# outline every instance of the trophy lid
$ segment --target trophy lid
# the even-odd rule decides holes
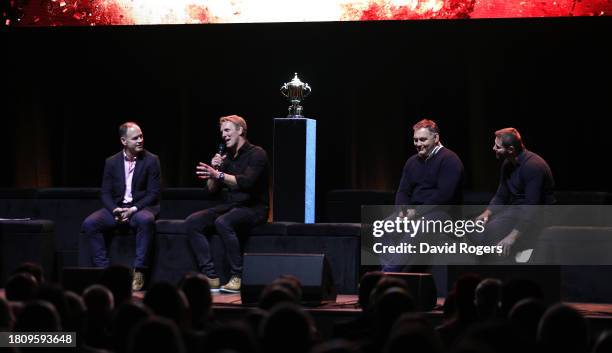
[[[304,84],[299,78],[297,72],[296,72],[294,77],[290,82],[289,84],[292,86],[303,86]]]

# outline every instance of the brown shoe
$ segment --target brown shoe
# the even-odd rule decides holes
[[[144,273],[136,270],[135,269],[133,275],[132,290],[135,291],[141,291],[144,286]]]
[[[217,278],[212,278],[206,277],[207,279],[211,290],[219,290],[220,286],[220,280],[217,276]]]
[[[220,291],[226,293],[238,293],[240,292],[241,284],[241,278],[235,275],[233,275],[230,279],[228,283],[220,287]]]

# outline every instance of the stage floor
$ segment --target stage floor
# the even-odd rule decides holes
[[[338,295],[335,303],[326,303],[320,306],[307,308],[307,310],[324,311],[360,312],[361,310],[358,305],[358,295]],[[565,302],[565,304],[569,305],[578,311],[586,317],[591,318],[603,318],[612,319],[612,304],[596,303],[587,303]],[[242,306],[239,294],[229,294],[213,293],[213,305],[215,308],[234,307],[240,307]],[[444,298],[438,298],[436,308],[428,313],[434,315],[442,315],[442,306],[444,302]]]

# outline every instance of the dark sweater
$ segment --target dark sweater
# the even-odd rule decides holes
[[[553,191],[554,185],[554,181],[551,170],[545,160],[538,155],[528,150],[524,150],[518,156],[516,165],[507,160],[504,161],[501,168],[499,188],[490,203],[492,205],[546,205],[555,203]]]
[[[555,200],[553,191],[554,185],[554,181],[551,170],[545,160],[538,155],[528,150],[524,150],[519,154],[516,165],[506,159],[502,164],[498,189],[488,208],[495,214],[501,212],[510,212],[517,215],[517,223],[514,227],[521,232],[525,232],[534,227],[538,227],[537,222],[541,215],[542,208],[530,206],[518,206],[504,209],[503,205],[547,205],[554,204]]]
[[[464,175],[464,168],[462,163],[458,156],[452,151],[443,147],[434,155],[430,158],[426,160],[421,159],[416,154],[409,158],[404,166],[399,187],[396,194],[395,205],[443,205],[460,204],[462,201],[462,191]]]

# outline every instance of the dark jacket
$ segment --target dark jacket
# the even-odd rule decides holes
[[[160,183],[161,175],[160,164],[158,156],[145,150],[137,158],[136,164],[132,180],[132,189],[133,205],[140,209],[147,209],[157,216],[160,211]],[[125,177],[124,154],[123,150],[118,153],[106,159],[105,164],[101,192],[101,200],[105,208],[111,212],[120,205],[123,199],[125,191]]]

